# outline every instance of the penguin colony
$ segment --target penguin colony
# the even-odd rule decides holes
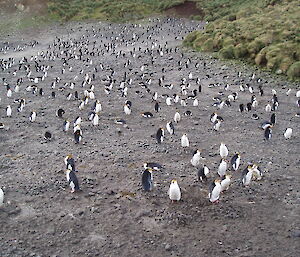
[[[82,34],[80,38],[55,38],[45,49],[37,51],[36,55],[28,57],[0,59],[1,74],[7,74],[1,77],[1,128],[16,129],[10,122],[11,117],[22,119],[24,112],[27,116],[27,123],[29,127],[46,120],[46,130],[40,129],[40,138],[49,143],[62,138],[69,144],[75,144],[77,148],[88,142],[84,133],[94,133],[95,138],[105,124],[117,130],[119,136],[126,132],[130,144],[130,133],[135,132],[131,127],[137,127],[131,121],[132,117],[140,116],[139,123],[144,124],[143,139],[155,146],[157,158],[163,161],[163,165],[150,160],[141,166],[142,171],[140,187],[147,192],[155,190],[155,178],[157,173],[168,172],[166,168],[171,160],[161,158],[161,152],[175,151],[191,160],[185,164],[188,170],[193,170],[195,178],[201,183],[201,187],[207,187],[207,200],[213,203],[219,202],[221,192],[229,191],[231,183],[239,181],[243,186],[250,186],[253,180],[261,180],[264,176],[262,167],[269,161],[253,160],[246,153],[240,154],[238,149],[230,149],[232,139],[225,142],[215,141],[214,151],[221,155],[218,164],[200,154],[207,155],[207,149],[197,149],[202,147],[201,141],[194,140],[197,127],[192,127],[190,121],[198,120],[197,126],[210,125],[207,134],[201,135],[204,142],[206,137],[214,137],[223,133],[225,127],[234,123],[234,117],[226,115],[229,111],[235,115],[242,115],[246,123],[255,123],[254,140],[265,140],[265,148],[270,147],[271,142],[282,137],[288,140],[294,140],[293,128],[288,127],[283,131],[277,130],[277,114],[283,97],[286,105],[286,97],[294,103],[289,106],[298,117],[300,108],[300,91],[288,88],[285,96],[263,85],[267,83],[254,74],[250,77],[238,72],[233,79],[225,74],[222,82],[214,82],[214,74],[211,74],[208,63],[199,57],[191,57],[180,51],[177,45],[169,45],[168,38],[179,40],[188,32],[201,28],[200,24],[185,25],[174,19],[152,19],[149,25],[134,24],[130,25],[119,25],[122,33],[116,33],[109,24],[104,27],[93,26],[85,30],[81,28]],[[67,183],[73,193],[80,190],[80,176],[75,167],[75,160],[69,152],[63,161]],[[40,107],[36,108],[34,99],[40,99],[56,107],[55,113],[46,114],[55,117],[59,129],[47,128],[47,118]],[[174,172],[169,178],[169,189],[164,190],[172,202],[181,200],[180,177]],[[210,100],[211,106],[204,106],[203,101],[209,94],[214,95]],[[113,56],[116,62],[107,62],[103,56]],[[137,97],[143,106],[139,109],[133,99]],[[8,42],[0,52],[9,52],[10,48]],[[0,204],[3,203],[4,192],[0,190]],[[26,46],[33,48],[37,46],[38,41]],[[117,114],[111,114],[112,102],[115,104],[113,112]],[[168,74],[177,74],[176,79]],[[60,72],[59,76],[51,76],[55,73]],[[141,163],[149,160],[136,160]],[[19,45],[14,51],[20,51]],[[151,123],[155,117],[157,123]],[[238,128],[244,124],[235,124]],[[60,105],[56,99],[60,99]]]

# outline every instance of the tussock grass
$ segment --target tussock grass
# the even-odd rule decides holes
[[[206,30],[193,32],[185,38],[184,45],[202,51],[216,52],[218,57],[226,59],[245,59],[261,67],[280,74],[285,74],[292,79],[300,79],[300,6],[298,0],[284,0],[280,1],[272,0],[217,0],[205,1],[199,0],[198,5],[203,4],[203,10],[207,19],[212,21],[207,25]]]

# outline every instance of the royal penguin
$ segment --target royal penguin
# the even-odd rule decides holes
[[[219,148],[221,158],[225,159],[228,155],[228,150],[227,146],[223,143],[222,142]]]
[[[199,168],[197,173],[198,181],[205,182],[207,181],[207,177],[209,173],[209,168],[205,165],[204,165],[200,168]]]
[[[292,135],[292,128],[287,128],[284,134],[285,139],[290,139]]]
[[[147,118],[152,118],[153,116],[154,115],[150,112],[145,112],[141,113],[141,116]]]
[[[263,173],[262,171],[257,164],[253,164],[252,167],[253,172],[252,177],[253,180],[260,180],[262,179]]]
[[[213,183],[210,185],[209,190],[209,195],[208,195],[210,202],[215,203],[217,203],[219,200],[220,195],[221,191],[221,180],[219,179],[215,179]]]
[[[218,174],[221,178],[222,177],[226,175],[227,167],[227,161],[225,159],[221,159],[218,169]]]
[[[131,107],[127,104],[125,104],[123,110],[124,108],[124,112],[126,115],[130,115],[131,113]]]
[[[151,191],[153,188],[153,180],[152,169],[148,168],[144,170],[142,176],[142,186],[145,191]]]
[[[71,193],[73,193],[80,190],[79,183],[76,175],[74,171],[67,169],[66,171],[66,175],[67,181],[71,189]]]
[[[168,192],[169,198],[172,202],[176,201],[180,201],[181,197],[181,191],[179,186],[177,182],[177,180],[173,179],[171,182]]]
[[[241,181],[244,186],[249,186],[251,182],[253,174],[253,169],[251,165],[249,165],[243,170],[242,174]]]
[[[266,140],[270,140],[272,137],[272,126],[270,126],[266,128],[264,132],[264,136]]]
[[[158,112],[159,112],[160,108],[159,104],[157,101],[154,106],[155,111]]]
[[[46,131],[44,135],[44,139],[45,139],[49,141],[52,139],[52,135],[51,132],[47,131]]]
[[[12,109],[10,105],[9,104],[6,108],[6,113],[7,117],[11,117],[12,113]]]
[[[229,186],[230,186],[231,180],[232,175],[228,174],[227,174],[221,182],[221,192],[222,192],[226,190],[228,190]]]
[[[180,112],[176,112],[174,116],[174,122],[177,123],[181,120],[181,117],[179,113]]]
[[[4,193],[1,187],[0,190],[0,207],[3,206],[4,202]]]
[[[63,131],[66,132],[68,131],[70,126],[70,122],[67,120],[65,120],[63,124]]]
[[[231,158],[230,165],[231,163],[231,168],[232,170],[237,171],[239,167],[240,163],[241,157],[239,153],[237,153]]]
[[[80,116],[77,116],[74,121],[74,127],[77,127],[75,126],[80,125],[82,120]]]
[[[210,117],[210,121],[213,123],[215,123],[216,119],[217,121],[217,116],[218,116],[216,112],[215,112],[213,113],[212,113]]]
[[[146,169],[149,169],[157,171],[159,171],[163,169],[163,166],[161,164],[153,162],[146,162],[146,164],[145,162],[143,166],[145,170]]]
[[[57,117],[62,118],[65,113],[65,111],[61,108],[57,110],[56,115]]]
[[[200,150],[196,150],[194,153],[192,158],[190,162],[191,162],[192,166],[196,167],[197,166],[200,164],[201,157],[200,153],[201,154]]]
[[[157,131],[156,136],[157,143],[160,144],[163,142],[165,133],[164,134],[164,129],[163,128],[159,128]]]
[[[173,135],[175,133],[175,129],[173,124],[171,120],[170,122],[167,123],[166,128],[170,135]]]
[[[67,155],[64,159],[64,162],[66,166],[66,169],[73,171],[77,171],[75,169],[75,161],[72,154]]]
[[[37,115],[35,111],[32,111],[29,117],[30,122],[35,122],[36,118]]]
[[[268,103],[265,108],[266,113],[267,112],[271,112],[272,107],[270,107],[272,106]]]
[[[270,122],[273,124],[271,125],[275,125],[276,121],[276,114],[274,113],[272,113],[270,120]]]
[[[92,123],[94,126],[98,126],[99,124],[99,116],[96,112],[93,118]]]
[[[82,131],[79,129],[77,129],[74,133],[74,138],[75,144],[79,144],[81,142],[82,138]]]
[[[181,138],[181,146],[184,148],[189,147],[189,140],[187,136],[187,134],[183,134],[183,136]]]

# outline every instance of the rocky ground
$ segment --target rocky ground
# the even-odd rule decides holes
[[[54,26],[45,30],[5,36],[0,43],[0,56],[2,60],[0,96],[0,120],[5,126],[0,132],[0,183],[5,195],[4,205],[0,207],[0,256],[194,256],[278,256],[295,257],[300,255],[299,137],[299,120],[295,94],[300,86],[242,64],[229,64],[215,59],[210,56],[185,50],[180,47],[182,37],[190,31],[201,28],[202,24],[185,20],[151,19],[138,24],[71,23],[63,26]],[[208,197],[208,186],[217,175],[217,168],[220,160],[219,146],[223,141],[229,149],[228,161],[237,150],[241,153],[242,162],[238,171],[233,174],[233,182],[228,191],[222,193],[219,204],[210,204]],[[90,100],[83,110],[78,109],[81,100],[74,100],[74,92],[78,91],[80,99],[91,85],[95,86],[94,93],[96,99],[100,100],[103,110],[100,114],[100,124],[94,127],[88,118],[94,100]],[[265,112],[265,105],[272,100],[272,89],[276,89],[280,105],[276,112],[277,118],[271,141],[264,140],[263,132],[259,127],[262,121],[269,120],[271,114]],[[150,192],[143,192],[141,184],[142,164],[149,161],[161,163],[165,169],[154,173],[155,188]],[[81,191],[72,195],[66,181],[64,159],[67,154],[74,154]],[[73,137],[73,125],[66,134],[62,129],[63,119],[57,117],[56,112],[60,107],[65,110],[64,117],[72,121],[78,116],[82,117],[83,141],[75,145]],[[257,162],[265,173],[262,180],[252,182],[248,188],[240,184],[241,171],[247,166],[247,162]],[[197,168],[191,166],[190,161],[193,151],[198,148],[202,149],[202,162],[210,168],[211,174],[208,183],[197,182]],[[162,145],[157,144],[154,136],[159,127],[163,127],[172,119],[177,109],[183,118],[175,127],[175,135],[171,136],[166,132],[166,137]],[[240,93],[239,86],[248,84],[253,86],[258,102],[258,107],[250,112],[239,113],[239,104],[250,102],[251,96],[248,90]],[[193,89],[198,89],[197,78],[202,86],[202,92],[197,95],[199,106],[192,106],[193,99],[181,94],[181,85],[183,77],[189,85],[188,96]],[[175,177],[182,191],[182,201],[172,204],[167,193],[170,183]],[[212,106],[215,95],[224,99],[233,92],[238,92],[238,99],[222,109]],[[213,130],[209,118],[214,110],[225,119],[219,132]],[[182,106],[178,103],[167,106],[165,100],[167,95],[171,96],[176,93],[187,102],[187,106]],[[19,93],[13,92],[11,99],[6,96],[6,83],[14,90],[18,78],[23,78]],[[43,77],[44,73],[34,68],[42,65],[49,66],[45,80],[32,83],[29,78]],[[128,117],[123,113],[124,100],[132,101],[132,113]],[[106,94],[104,89],[112,72],[115,82],[110,94]],[[190,148],[181,149],[180,138],[186,132],[190,141]],[[151,96],[157,91],[161,110],[156,114]],[[123,97],[119,88],[125,73],[128,96]],[[31,85],[36,85],[38,89],[43,88],[44,96],[24,90]],[[22,112],[17,112],[18,105],[14,99],[26,98],[26,106]],[[282,136],[287,127],[293,128],[293,136],[289,141]],[[155,116],[149,119],[142,117],[140,112],[151,111]],[[29,115],[34,109],[37,113],[36,122],[29,122]],[[87,73],[96,77],[81,87]],[[46,141],[43,134],[49,130],[53,135],[52,141]],[[117,118],[125,118],[127,126],[115,124]],[[12,117],[6,117],[6,105],[12,106]],[[31,74],[28,78],[23,65],[30,65]],[[22,64],[19,71],[19,62],[24,57],[28,58],[28,63]],[[55,88],[51,88],[51,84],[57,77],[61,77]],[[4,60],[10,62],[14,57],[14,64],[5,68]],[[257,91],[260,84],[265,94],[261,97]],[[80,48],[83,52],[82,59],[76,59]],[[251,119],[253,112],[259,116],[259,120]],[[183,116],[188,109],[192,112],[192,116]],[[160,87],[158,81],[163,75],[165,79]],[[72,99],[68,102],[66,95],[73,93]],[[288,97],[285,93],[289,88],[293,89]],[[74,89],[70,89],[70,82],[76,83]],[[174,84],[173,90],[164,86]],[[229,84],[229,90],[224,90],[225,84]],[[191,71],[194,78],[187,79]],[[54,90],[56,98],[50,96]],[[63,65],[63,59],[68,61]]]

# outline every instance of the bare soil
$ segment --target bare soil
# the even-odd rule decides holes
[[[165,11],[166,15],[189,18],[190,16],[197,15],[203,17],[203,12],[197,8],[196,3],[192,1],[185,1],[184,3],[176,5],[176,6],[170,8]]]
[[[208,55],[185,50],[180,47],[182,36],[195,29],[201,28],[203,24],[186,20],[170,19],[153,19],[139,25],[95,23],[73,23],[19,35],[10,35],[0,41],[0,58],[9,62],[9,58],[15,58],[11,68],[0,70],[0,122],[4,122],[5,128],[0,130],[0,185],[5,194],[4,204],[0,209],[0,257],[27,256],[196,256],[248,256],[265,257],[276,256],[296,257],[300,255],[299,137],[299,117],[295,117],[297,110],[295,93],[300,86],[242,64],[229,64],[215,59]],[[217,175],[217,168],[220,160],[219,146],[223,141],[229,149],[228,161],[237,150],[241,153],[242,162],[238,171],[233,174],[233,182],[228,191],[222,193],[219,204],[210,204],[208,197],[208,186]],[[80,100],[66,100],[67,94],[77,90],[82,99],[84,90],[94,86],[95,97],[101,101],[103,110],[100,114],[100,125],[95,127],[87,118],[94,101],[90,100],[83,110],[79,110]],[[265,113],[265,106],[272,98],[271,89],[276,89],[280,105],[276,112],[277,122],[273,129],[273,138],[269,141],[264,140],[263,132],[259,127],[261,122],[270,118],[270,113]],[[44,96],[25,91],[26,87],[35,83],[28,80],[23,63],[19,71],[19,62],[24,55],[28,60],[33,78],[42,76],[44,72],[36,71],[35,65],[49,65],[48,75],[44,81],[39,80],[36,86],[44,90]],[[82,117],[83,141],[75,145],[71,128],[66,134],[62,129],[63,119],[56,117],[56,111],[62,107],[66,112],[64,116],[72,122],[78,115]],[[65,178],[64,156],[74,154],[81,191],[71,194]],[[143,163],[148,161],[161,163],[165,168],[154,173],[155,188],[150,192],[143,192],[141,184]],[[197,182],[197,169],[189,165],[192,154],[196,148],[202,149],[203,162],[210,168],[211,174],[208,183]],[[247,189],[240,184],[241,172],[249,162],[257,162],[265,173],[261,181],[253,181]],[[158,145],[154,137],[157,130],[173,118],[177,109],[183,118],[175,127],[175,136],[167,135],[163,143]],[[180,83],[184,77],[190,85],[188,95],[197,87],[196,78],[200,79],[203,91],[198,94],[199,107],[192,106],[193,100],[181,95]],[[239,113],[239,104],[249,102],[252,96],[248,91],[240,92],[238,86],[247,84],[252,85],[259,104],[255,111]],[[172,204],[167,194],[171,180],[176,178],[182,191],[182,201]],[[213,97],[218,96],[225,100],[232,92],[238,92],[238,100],[220,110],[213,106]],[[224,119],[219,132],[214,131],[208,117],[216,110]],[[179,94],[181,99],[186,99],[187,107],[173,103],[170,107],[165,104],[166,95]],[[12,98],[7,98],[3,77],[13,90],[18,78],[23,78],[19,93],[13,92]],[[128,97],[122,97],[119,87],[126,71],[126,81],[132,78],[132,85],[127,83]],[[109,96],[104,93],[107,76],[112,74],[115,84]],[[187,150],[180,147],[180,137],[187,132],[191,145]],[[161,111],[155,114],[152,98],[153,92],[158,92]],[[132,114],[127,116],[122,112],[125,100],[132,100]],[[17,112],[17,104],[14,99],[26,98],[26,106],[22,112]],[[95,80],[81,87],[86,74],[95,74]],[[286,141],[283,134],[287,127],[293,128],[293,137]],[[152,111],[155,117],[146,119],[139,114],[145,111]],[[29,117],[31,110],[37,111],[37,120],[31,124]],[[52,141],[47,141],[42,137],[47,130],[53,134]],[[5,109],[8,104],[12,106],[12,118],[7,118]],[[126,119],[127,126],[115,124],[116,117]],[[54,90],[50,86],[57,76],[61,79]],[[48,52],[56,56],[55,60],[41,57]],[[74,58],[81,48],[84,56],[80,59]],[[262,97],[257,91],[260,84],[265,93]],[[251,119],[252,113],[257,113],[260,120]],[[157,80],[163,76],[165,80],[160,87]],[[171,83],[175,85],[172,90],[163,86]],[[142,84],[147,84],[150,78],[149,93]],[[183,116],[186,110],[192,111],[192,116]],[[75,89],[69,89],[70,82],[75,82]],[[288,97],[285,93],[288,88],[293,89]],[[56,91],[56,99],[51,97],[51,91]],[[191,71],[194,79],[187,79]],[[224,90],[225,84],[229,84],[229,90]],[[156,50],[162,47],[163,55]],[[129,55],[135,49],[136,56]],[[62,65],[64,57],[68,64]],[[254,72],[256,79],[250,79]],[[145,72],[140,70],[144,64]]]

